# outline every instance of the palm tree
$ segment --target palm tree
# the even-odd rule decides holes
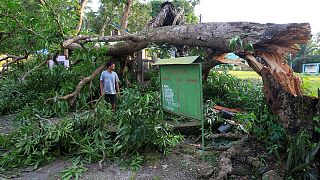
[[[300,49],[298,53],[297,53],[295,58],[292,60],[293,66],[292,68],[297,72],[301,72],[302,68],[302,64],[309,62],[310,59],[314,59],[315,58],[320,57],[320,54],[318,54],[316,53],[319,48],[319,46],[312,40],[310,40],[307,44],[303,44],[299,45]]]

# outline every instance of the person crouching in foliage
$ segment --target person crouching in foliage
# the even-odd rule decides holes
[[[115,65],[113,62],[109,61],[107,64],[107,70],[105,70],[101,73],[100,80],[100,88],[101,96],[104,95],[107,102],[111,103],[113,111],[115,111],[116,107],[117,97],[118,99],[120,91],[119,84],[119,79],[117,73],[113,71],[115,69]]]

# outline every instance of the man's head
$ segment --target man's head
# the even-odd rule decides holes
[[[113,71],[115,68],[115,64],[111,61],[110,60],[107,64],[107,68],[109,71]]]

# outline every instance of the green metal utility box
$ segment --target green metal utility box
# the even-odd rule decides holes
[[[162,106],[164,110],[196,119],[201,120],[203,115],[202,78],[202,69],[200,63],[195,63],[199,58],[199,56],[189,56],[191,57],[186,57],[166,59],[160,60],[155,63],[155,65],[159,65],[160,69],[161,96]]]
[[[204,161],[204,131],[203,108],[202,78],[202,68],[200,63],[194,63],[199,60],[199,56],[192,56],[188,57],[165,59],[157,61],[154,65],[160,65],[160,74],[161,96],[161,100],[162,108],[167,111],[189,117],[200,120],[201,121],[202,139],[202,158]]]

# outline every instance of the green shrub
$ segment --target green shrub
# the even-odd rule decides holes
[[[221,73],[212,71],[209,76],[207,82],[204,82],[203,90],[205,99],[211,99],[218,104],[221,104],[228,107],[239,108],[244,109],[250,111],[258,112],[259,103],[262,101],[263,97],[262,90],[261,91],[262,84],[253,83],[249,81],[241,80],[229,74],[225,73]]]
[[[320,147],[320,141],[316,144],[312,144],[308,135],[305,131],[302,131],[295,136],[297,137],[291,137],[289,140],[288,152],[286,164],[286,177],[289,179],[310,179],[315,180],[319,178],[318,173],[315,167],[314,166],[315,160],[314,158]]]
[[[168,148],[172,147],[176,143],[181,140],[181,136],[172,134],[171,132],[171,128],[164,120],[162,116],[162,111],[160,105],[160,96],[158,92],[154,92],[150,91],[143,93],[137,88],[132,88],[130,89],[124,89],[122,92],[122,97],[120,98],[119,109],[115,114],[115,118],[118,122],[118,128],[116,140],[117,140],[117,144],[121,144],[124,152],[121,152],[125,155],[136,152],[139,149],[143,147],[153,147],[161,150],[165,152]]]
[[[93,63],[84,62],[68,70],[60,66],[57,66],[52,69],[45,67],[43,67],[32,73],[25,81],[21,81],[18,79],[24,73],[19,69],[15,69],[12,74],[9,75],[0,81],[0,115],[17,111],[24,109],[32,108],[34,110],[40,115],[47,116],[61,116],[70,110],[66,102],[60,101],[48,101],[45,100],[57,96],[62,96],[72,92],[81,79],[91,74],[98,66]],[[93,96],[97,98],[99,91],[99,81],[97,77],[90,86],[90,90],[88,86],[84,87],[76,104],[78,108],[86,104],[89,98]],[[27,62],[25,66],[29,66]],[[30,64],[34,64],[32,61]]]
[[[4,170],[11,168],[22,166],[34,166],[35,168],[51,161],[55,158],[65,154],[70,154],[76,157],[81,156],[81,160],[84,162],[93,162],[102,158],[105,154],[110,157],[114,150],[114,144],[110,137],[108,128],[112,113],[108,105],[102,101],[98,103],[93,112],[88,111],[78,114],[71,118],[65,118],[61,120],[56,124],[50,124],[44,119],[40,120],[36,123],[34,123],[23,126],[9,135],[6,136],[2,135],[0,146],[5,147],[7,151],[1,155],[0,159],[1,169]]]
[[[83,163],[87,163],[99,161],[101,162],[107,159],[114,159],[117,157],[125,158],[144,150],[145,148],[158,150],[165,152],[183,138],[179,135],[173,134],[169,125],[163,120],[159,102],[159,94],[156,92],[149,92],[141,93],[138,88],[132,88],[130,89],[124,89],[119,103],[119,107],[116,112],[112,112],[109,104],[105,103],[102,96],[99,100],[94,109],[90,111],[84,111],[80,113],[75,113],[73,117],[68,117],[61,120],[56,124],[51,124],[44,118],[39,118],[34,116],[30,116],[31,112],[36,112],[32,107],[25,108],[24,114],[20,114],[21,118],[32,119],[28,124],[23,126],[11,134],[6,136],[2,135],[0,139],[0,146],[6,148],[6,152],[0,156],[0,166],[2,170],[22,166],[37,166],[47,163],[64,154],[69,154]],[[117,125],[117,134],[114,139],[110,134],[109,127],[112,125]],[[130,166],[138,169],[140,162],[140,158],[138,162],[134,161],[130,162]]]

